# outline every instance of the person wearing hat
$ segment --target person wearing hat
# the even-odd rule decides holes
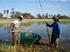
[[[45,22],[46,24],[46,26],[51,27],[52,27],[52,32],[50,44],[51,47],[57,47],[58,49],[58,42],[60,34],[59,21],[59,19],[57,18],[53,18],[54,21],[52,25],[51,23],[51,25]]]
[[[20,22],[22,21],[23,17],[21,14],[19,17],[18,15],[18,18],[11,23],[10,28],[10,32],[12,32],[12,41],[13,39],[12,44],[14,45],[19,43],[19,38],[20,26]]]

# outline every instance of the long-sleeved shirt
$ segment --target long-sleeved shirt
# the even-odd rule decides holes
[[[48,24],[46,24],[46,26],[52,27],[52,35],[59,37],[60,33],[59,23],[58,25],[58,23],[54,23],[50,25]]]

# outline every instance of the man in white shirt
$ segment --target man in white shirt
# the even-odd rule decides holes
[[[21,15],[17,17],[19,18],[15,20],[11,23],[10,28],[11,33],[12,31],[12,37],[13,43],[12,41],[13,45],[20,43],[19,42],[19,34],[20,24],[21,20],[22,22],[23,16]]]

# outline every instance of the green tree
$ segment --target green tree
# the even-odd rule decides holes
[[[1,12],[0,14],[0,18],[3,18],[3,14]]]
[[[37,14],[37,18],[40,19],[42,19],[42,16],[39,14]]]
[[[23,17],[27,19],[31,19],[36,18],[34,16],[29,13],[23,13],[23,15],[22,13]]]
[[[52,18],[52,19],[57,18],[57,15],[54,15]]]
[[[45,17],[47,20],[48,16],[48,13],[46,13]]]
[[[57,16],[60,20],[62,18],[61,15],[62,14],[57,14]]]
[[[11,18],[15,18],[16,12],[15,13],[14,8],[12,8],[11,11],[12,11],[11,14]]]
[[[65,15],[62,15],[61,18],[64,19],[69,19],[70,17]]]

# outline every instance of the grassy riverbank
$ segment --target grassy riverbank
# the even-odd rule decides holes
[[[44,45],[35,45],[32,47],[29,45],[23,45],[25,46],[18,45],[14,46],[10,45],[2,44],[0,46],[0,52],[50,52],[54,51],[57,52],[70,52],[70,49],[62,49],[64,48],[60,49],[55,49],[57,48],[50,49],[48,46]]]
[[[44,24],[45,21],[49,23],[52,23],[53,21],[53,19],[24,19],[22,22],[22,24],[27,25],[29,25],[33,23]],[[15,19],[0,19],[0,25],[5,24],[9,24]],[[70,19],[60,19],[60,23],[66,23],[64,24],[69,23],[70,23]]]

